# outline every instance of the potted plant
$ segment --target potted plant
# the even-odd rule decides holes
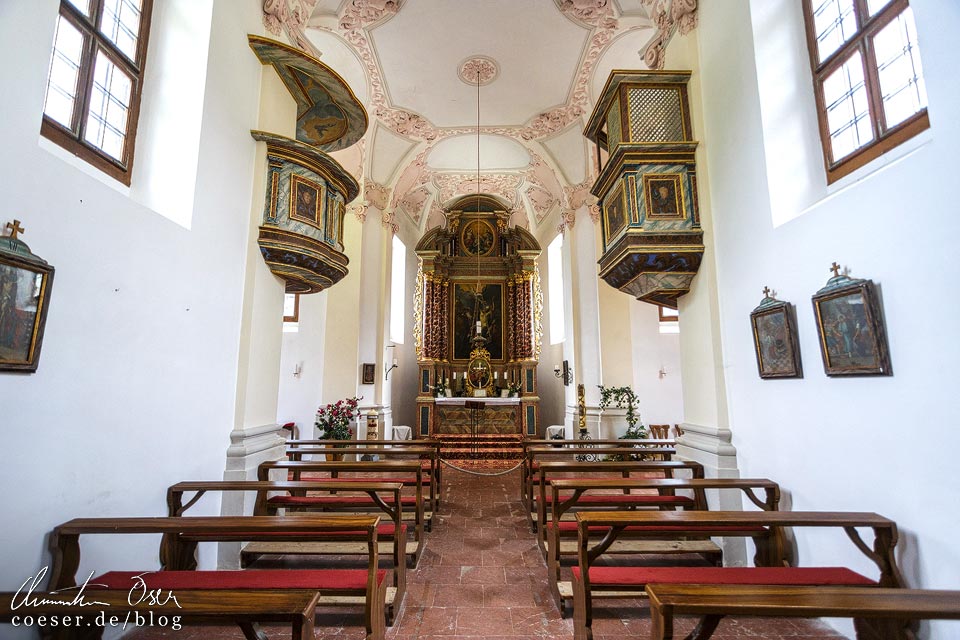
[[[359,398],[354,397],[340,400],[320,407],[316,413],[315,427],[320,430],[322,439],[332,440],[349,441],[353,439],[353,430],[350,426],[353,419],[359,415],[358,406]],[[327,458],[331,460],[342,460],[344,454],[328,453]],[[344,447],[348,445],[327,444],[327,447]]]
[[[637,410],[638,398],[632,388],[627,386],[606,388],[602,385],[597,385],[601,392],[600,408],[605,409],[609,407],[626,408],[625,418],[628,425],[626,432],[617,439],[643,439],[647,437],[646,428],[641,421]],[[630,456],[635,460],[642,460],[647,457],[640,454]],[[612,460],[623,460],[620,455],[606,457]]]

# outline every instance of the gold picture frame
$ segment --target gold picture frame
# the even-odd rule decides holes
[[[603,219],[605,240],[605,244],[609,244],[610,240],[617,236],[628,225],[628,214],[624,190],[622,182],[612,194],[603,204]]]
[[[323,203],[326,196],[325,186],[296,173],[291,174],[290,187],[289,218],[293,220],[303,222],[322,231],[322,213],[324,209]]]
[[[686,218],[685,198],[682,175],[678,173],[643,174],[643,191],[645,206],[645,218],[655,220],[682,220]]]
[[[0,253],[0,371],[11,371],[32,373],[37,370],[54,277],[54,268],[40,260],[34,261]]]

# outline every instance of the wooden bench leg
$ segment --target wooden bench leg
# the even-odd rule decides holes
[[[673,614],[672,607],[667,607],[651,606],[651,640],[673,640]]]
[[[315,640],[315,632],[314,627],[313,614],[302,618],[294,623],[291,636],[291,640]]]
[[[574,640],[593,640],[592,629],[592,611],[584,592],[583,583],[578,580],[573,580],[574,601],[573,608],[574,630]]]
[[[246,640],[269,640],[267,635],[262,630],[257,623],[251,622],[237,622],[238,625],[242,631]]]
[[[702,617],[693,631],[687,636],[687,640],[708,640],[716,629],[719,623],[724,616],[722,615],[707,615]]]
[[[898,619],[882,618],[854,618],[855,633],[857,640],[887,640],[891,639],[902,640],[912,640],[916,637],[911,632],[907,621]]]

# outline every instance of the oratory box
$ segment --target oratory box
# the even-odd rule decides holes
[[[698,143],[692,139],[687,87],[690,71],[612,71],[583,134],[597,145],[600,174],[590,191],[600,200],[602,211],[603,254],[600,260],[600,277],[610,285],[644,301],[676,309],[676,299],[687,292],[700,265],[704,249],[697,197],[695,151]]]
[[[483,194],[458,197],[446,208],[447,224],[428,231],[416,247],[419,262],[415,308],[415,335],[419,369],[418,432],[421,437],[464,432],[464,400],[477,400],[483,403],[479,418],[482,433],[538,434],[539,413],[536,369],[540,355],[542,294],[536,260],[540,253],[539,243],[525,229],[509,225],[510,212],[506,203],[494,196]]]

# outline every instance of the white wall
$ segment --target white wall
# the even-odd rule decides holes
[[[284,333],[280,367],[280,383],[277,420],[279,424],[295,422],[300,429],[302,438],[312,438],[315,434],[313,430],[314,418],[320,403],[320,397],[325,371],[323,367],[327,302],[327,291],[300,297],[298,331]],[[297,365],[302,368],[299,376],[292,375]]]
[[[599,285],[601,359],[603,364],[603,386],[610,387],[631,386],[637,395],[640,418],[643,424],[677,424],[683,421],[683,408],[680,363],[679,334],[660,334],[658,307],[639,301],[601,281]],[[627,424],[620,419],[615,437],[622,436]],[[661,367],[670,372],[663,379],[658,375]]]
[[[0,165],[4,177],[5,215],[21,219],[26,230],[23,240],[57,269],[38,373],[32,375],[0,374],[2,441],[5,454],[0,480],[7,487],[28,487],[20,499],[7,500],[0,556],[0,588],[13,590],[48,561],[45,537],[56,524],[78,516],[164,515],[166,487],[183,479],[219,479],[234,417],[242,287],[255,146],[248,132],[257,122],[260,65],[247,46],[245,33],[262,31],[258,4],[215,0],[191,231],[168,220],[40,147],[38,141],[47,70],[58,5],[57,0],[0,3],[0,50],[10,63],[0,68],[0,81],[6,93],[2,127],[5,146]],[[129,540],[85,544],[81,571],[156,567],[157,540],[133,535]],[[195,507],[198,514],[219,512],[219,503],[213,495]],[[212,548],[203,554],[205,564],[214,557]]]
[[[659,311],[656,306],[628,298],[632,351],[633,387],[640,399],[639,407],[643,424],[679,424],[684,420],[682,393],[679,335],[675,333],[660,333]]]
[[[960,87],[954,78],[960,15],[956,4],[933,0],[913,0],[930,104],[931,140],[901,161],[851,182],[776,228],[766,181],[769,160],[794,153],[769,137],[765,150],[760,97],[781,92],[758,92],[753,79],[791,83],[810,90],[806,58],[786,47],[779,56],[770,56],[763,24],[751,24],[751,6],[769,12],[771,0],[701,3],[700,51],[706,150],[715,237],[724,362],[731,423],[743,477],[769,477],[781,483],[791,509],[876,511],[897,521],[901,533],[900,564],[910,587],[960,588],[960,554],[953,536],[960,518],[956,501],[943,499],[960,491],[960,477],[955,473],[960,411],[950,370],[960,357],[960,342],[951,338],[958,325],[955,295],[960,268],[956,259],[957,195],[949,173],[960,138]],[[893,377],[827,378],[823,372],[810,298],[826,281],[832,260],[849,267],[851,276],[873,279],[881,291],[893,369]],[[757,376],[748,313],[760,301],[765,284],[796,305],[805,377],[801,380],[762,380]],[[841,532],[815,536],[801,530],[798,536],[799,562],[808,565],[844,563],[868,572],[872,569]],[[958,623],[932,623],[923,637],[948,638],[960,636]],[[785,16],[796,14],[792,0],[776,0]],[[805,101],[797,100],[795,118],[807,119]]]

